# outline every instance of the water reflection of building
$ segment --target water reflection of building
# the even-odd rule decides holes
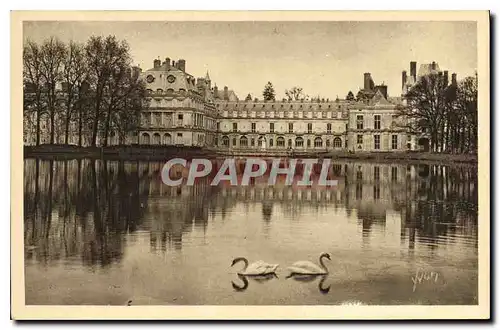
[[[208,180],[199,182],[194,186],[171,187],[163,184],[160,177],[162,162],[129,162],[84,160],[52,161],[26,159],[24,200],[25,218],[25,245],[37,247],[26,252],[27,258],[45,262],[69,258],[82,259],[88,265],[104,265],[121,260],[123,253],[123,236],[137,231],[148,232],[152,250],[178,249],[188,242],[185,237],[194,231],[204,236],[209,227],[210,220],[219,215],[223,219],[240,205],[261,207],[261,220],[269,226],[279,211],[292,220],[305,213],[344,210],[347,217],[356,221],[364,240],[373,235],[373,229],[400,232],[400,238],[411,249],[419,239],[436,240],[448,233],[477,237],[477,169],[459,166],[453,168],[436,165],[409,165],[377,164],[362,162],[333,162],[331,171],[338,180],[338,185],[332,187],[271,185],[255,182],[248,186],[210,185]]]

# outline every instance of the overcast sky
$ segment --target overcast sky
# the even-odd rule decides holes
[[[24,37],[39,41],[54,35],[65,41],[73,40],[84,42],[92,35],[115,35],[121,39],[126,39],[130,45],[133,61],[144,70],[152,67],[154,59],[169,57],[174,60],[181,58],[186,59],[186,71],[196,77],[204,76],[209,71],[212,81],[221,88],[226,85],[242,99],[249,93],[254,97],[262,98],[262,90],[267,81],[272,82],[280,99],[284,96],[284,90],[293,86],[301,86],[307,94],[327,98],[344,97],[350,89],[356,94],[363,83],[363,72],[371,72],[376,85],[385,82],[390,96],[399,96],[401,89],[401,70],[409,70],[409,61],[416,60],[418,68],[421,63],[437,62],[442,69],[457,73],[458,79],[474,73],[477,67],[476,22],[157,22],[59,22],[41,21],[24,23]]]

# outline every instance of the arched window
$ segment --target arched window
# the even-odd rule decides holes
[[[153,144],[157,145],[161,144],[160,143],[161,138],[159,133],[155,133],[153,136]]]
[[[172,143],[172,138],[170,134],[166,133],[165,132],[163,139],[163,144],[167,145],[171,145]]]
[[[229,145],[229,140],[228,136],[223,136],[222,139],[222,145],[226,147],[230,146]]]
[[[150,137],[148,133],[143,133],[142,135],[141,144],[149,145],[150,143]]]
[[[296,147],[300,147],[300,148],[304,146],[304,141],[302,137],[297,137],[295,141],[295,145]]]
[[[163,93],[163,89],[159,88],[156,90],[158,94],[159,92],[160,94]]]
[[[337,137],[336,138],[335,137],[333,141],[334,147],[335,148],[341,148],[342,146],[342,142],[341,138]]]
[[[243,147],[247,147],[248,145],[248,140],[246,136],[242,136],[240,139],[240,146]]]
[[[260,136],[258,140],[258,146],[261,147],[264,145],[265,145],[266,140],[264,136]]]
[[[314,145],[316,148],[321,147],[322,147],[322,139],[320,137],[316,137],[314,141]]]
[[[279,137],[278,137],[276,141],[277,141],[277,147],[284,147],[285,145],[285,139],[281,136]]]

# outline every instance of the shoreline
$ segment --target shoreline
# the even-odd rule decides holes
[[[204,157],[210,158],[239,157],[243,158],[248,157],[274,158],[278,157],[295,158],[327,158],[351,161],[363,161],[386,162],[394,161],[403,162],[425,162],[445,164],[461,163],[477,165],[477,154],[456,154],[421,152],[414,151],[406,152],[362,152],[350,153],[346,151],[296,152],[291,152],[287,150],[270,152],[264,151],[247,151],[237,150],[227,151],[216,149],[186,146],[167,146],[135,145],[99,147],[81,147],[70,145],[41,145],[39,146],[24,146],[24,158],[72,159],[87,158],[118,160],[163,160],[167,158],[177,157],[189,159]]]

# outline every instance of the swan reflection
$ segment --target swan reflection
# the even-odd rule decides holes
[[[269,273],[271,274],[258,275],[250,276],[239,274],[238,275],[239,280],[240,280],[244,283],[241,285],[231,281],[232,286],[236,291],[241,292],[239,291],[244,291],[248,288],[249,284],[248,278],[250,278],[254,281],[259,283],[263,283],[268,281],[274,278],[278,278],[278,276],[274,273]]]
[[[286,277],[286,279],[291,278],[299,282],[312,282],[316,280],[318,278],[320,278],[318,285],[318,287],[319,291],[323,294],[325,294],[329,293],[331,285],[325,288],[324,283],[328,277],[328,274],[317,275],[311,274],[303,274],[293,273]]]

